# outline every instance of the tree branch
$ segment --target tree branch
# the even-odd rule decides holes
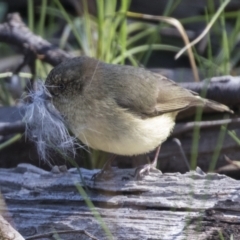
[[[7,22],[0,24],[0,42],[3,42],[17,46],[25,53],[30,52],[35,55],[35,57],[54,66],[58,65],[61,62],[67,59],[67,58],[71,58],[70,54],[69,54],[53,45],[41,37],[34,34],[29,29],[24,23],[18,13],[7,14]]]

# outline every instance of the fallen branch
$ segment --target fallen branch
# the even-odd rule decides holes
[[[16,168],[6,169],[0,169],[0,185],[8,207],[8,211],[11,215],[15,225],[25,238],[29,239],[31,234],[43,234],[41,239],[53,235],[44,235],[55,230],[59,233],[59,238],[65,239],[91,239],[86,233],[99,239],[173,239],[173,236],[178,236],[174,239],[211,239],[215,229],[235,229],[233,239],[240,239],[239,198],[239,182],[228,177],[214,173],[204,174],[200,169],[183,174],[169,173],[163,174],[152,172],[137,183],[134,179],[134,169],[119,169],[115,168],[105,174],[107,178],[100,181],[94,181],[91,176],[98,171],[80,168],[86,185],[80,180],[78,170],[73,168],[66,173],[54,174],[28,164],[20,164]],[[89,188],[88,197],[79,190],[80,186]],[[111,235],[102,229],[105,224]],[[87,202],[91,202],[96,207],[88,207]],[[95,217],[96,212],[101,216],[101,220]],[[65,238],[61,233],[67,230]],[[35,233],[31,229],[36,229]],[[79,230],[81,235],[77,235]],[[198,230],[201,225],[201,231]]]
[[[7,19],[5,23],[0,24],[0,42],[5,42],[5,43],[14,45],[19,47],[22,52],[34,54],[36,58],[37,58],[54,66],[58,65],[61,62],[71,57],[68,53],[58,48],[42,38],[42,37],[38,36],[31,32],[27,26],[24,23],[18,13],[7,14]]]

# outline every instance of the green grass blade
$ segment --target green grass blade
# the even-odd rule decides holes
[[[205,16],[192,16],[194,17],[190,17],[179,19],[179,20],[182,24],[186,24],[198,22],[205,22]],[[233,11],[229,12],[226,12],[225,14],[225,18],[228,19],[234,19],[239,15],[239,11]],[[209,14],[209,17],[210,19],[214,16],[215,12],[211,12],[211,14]],[[215,1],[207,1],[208,3],[213,2]]]
[[[110,0],[112,1],[106,0],[105,1],[105,18],[114,14],[115,14],[117,5],[117,1],[115,0]]]
[[[103,36],[104,28],[104,1],[102,0],[98,0],[97,2],[96,0],[97,6],[97,13],[98,19],[97,17],[98,25],[98,37],[97,56],[95,56],[99,59],[103,60],[103,51],[104,51],[103,47],[103,43],[104,39],[103,40],[104,34]]]
[[[180,57],[183,52],[184,52],[189,48],[196,44],[205,36],[208,31],[209,33],[209,31],[213,25],[217,20],[224,9],[230,1],[231,0],[225,0],[221,5],[214,15],[209,23],[202,33],[194,40],[183,48],[178,52],[175,58],[176,58],[176,59]]]
[[[124,54],[126,52],[127,46],[127,24],[126,15],[122,15],[122,23],[120,29],[120,37],[119,37],[121,49],[121,53],[122,57],[121,64],[124,64],[125,61]],[[122,0],[121,3],[121,8],[120,10],[123,14],[124,12],[126,13],[129,7],[130,3],[130,1],[128,0]]]
[[[82,47],[82,42],[81,38],[80,38],[76,28],[75,27],[74,23],[73,22],[69,16],[69,15],[63,7],[59,0],[54,0],[55,3],[61,12],[63,16],[67,22],[70,26],[77,41],[80,46]]]
[[[113,59],[112,63],[115,64],[117,64],[121,62],[123,57],[126,58],[128,58],[135,54],[140,53],[146,51],[148,51],[149,47],[149,45],[142,45],[128,50],[125,52],[123,56],[122,55],[117,57],[118,58]],[[179,47],[172,46],[168,45],[160,44],[152,44],[152,50],[157,50],[170,51],[177,52],[179,49]]]
[[[33,4],[34,0],[28,0],[28,26],[31,31],[34,31],[34,8]]]
[[[223,145],[224,140],[227,130],[227,124],[222,126],[219,134],[216,146],[213,154],[212,159],[209,166],[209,171],[211,172],[215,169],[217,162],[218,159],[220,154],[221,149]]]
[[[221,14],[220,19],[221,24],[222,28],[222,48],[221,48],[223,52],[223,74],[227,75],[229,72],[230,66],[229,68],[230,59],[229,46],[227,32],[226,27],[224,14]]]
[[[193,133],[193,138],[191,150],[191,163],[190,161],[191,170],[195,170],[197,166],[198,149],[199,141],[200,131],[200,127],[196,125],[195,125]],[[195,120],[195,122],[197,122],[201,121],[202,117],[203,109],[202,107],[198,107],[196,111]],[[201,92],[200,96],[204,98],[205,97],[207,92],[207,88],[209,84],[210,80],[206,81],[205,80],[205,84]]]
[[[88,52],[88,56],[93,57],[94,57],[95,54],[93,52],[93,48],[92,46],[93,42],[91,30],[91,23],[90,16],[88,10],[88,5],[87,0],[82,0],[83,4],[83,9],[84,15],[83,19],[85,32],[86,37],[87,41],[86,40]]]
[[[43,37],[44,37],[44,28],[45,30],[44,25],[45,27],[46,14],[47,0],[42,0],[40,15],[40,19],[38,29],[38,34]]]
[[[127,24],[129,25],[128,26],[127,31],[128,35],[133,34],[136,32],[137,32],[150,27],[153,27],[153,25],[147,23],[141,22],[131,22]]]
[[[138,41],[139,41],[144,38],[149,36],[150,35],[155,33],[156,32],[156,28],[158,27],[150,27],[146,29],[145,29],[129,38],[127,44],[127,46],[132,45]]]
[[[228,130],[229,137],[230,135],[232,139],[239,145],[240,145],[240,140],[235,131],[231,130],[232,131]]]
[[[157,40],[159,36],[160,29],[164,26],[165,26],[165,23],[161,22],[160,22],[157,27],[155,33],[151,35],[148,41],[149,47],[149,48],[145,55],[143,59],[143,65],[146,66],[148,61],[149,61],[150,56],[153,50],[152,48],[152,44],[154,44]],[[168,16],[172,10],[172,5],[173,7],[174,0],[171,0],[167,1],[167,4],[164,10],[163,16]]]
[[[0,151],[8,146],[21,139],[22,135],[23,134],[16,134],[15,136],[6,141],[1,144],[0,145]]]
[[[33,75],[29,73],[19,72],[19,74],[18,75],[22,78],[31,78],[32,76]],[[0,73],[0,78],[4,78],[13,76],[13,73],[11,72],[6,72],[4,73]]]
[[[98,221],[102,228],[105,232],[108,237],[108,239],[114,239],[109,229],[103,220],[100,214],[96,209],[92,202],[85,191],[80,184],[76,184],[76,187],[79,192],[85,201],[88,207],[94,216],[97,221]]]

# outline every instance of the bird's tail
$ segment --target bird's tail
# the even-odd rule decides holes
[[[234,113],[229,107],[225,105],[211,100],[205,99],[204,100],[204,104],[205,106],[220,112],[225,112]]]

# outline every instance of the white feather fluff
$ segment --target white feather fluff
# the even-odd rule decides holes
[[[70,135],[68,131],[64,120],[60,113],[56,109],[52,104],[51,100],[47,100],[43,96],[47,94],[50,96],[50,94],[42,81],[38,81],[36,91],[30,93],[29,96],[32,101],[24,106],[25,110],[25,115],[22,120],[26,123],[26,135],[31,141],[35,142],[37,149],[39,155],[42,160],[48,161],[50,157],[52,150],[54,149],[60,152],[64,155],[69,156],[74,156],[77,142],[75,138]]]

